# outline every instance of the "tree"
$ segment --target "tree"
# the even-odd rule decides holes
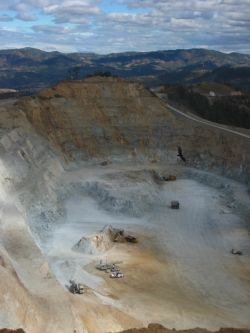
[[[78,66],[71,67],[68,72],[69,78],[69,79],[74,80],[78,80],[80,76],[81,67],[80,65],[76,65]]]

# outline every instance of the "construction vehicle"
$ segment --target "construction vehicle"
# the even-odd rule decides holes
[[[114,270],[119,270],[118,266],[115,266],[115,269],[114,269],[114,265],[110,264],[100,264],[96,266],[97,269],[103,271],[107,273],[112,272],[110,271]]]
[[[113,263],[111,270],[110,271],[111,273],[116,272],[120,272],[120,268],[114,264]]]
[[[177,177],[174,175],[167,175],[169,176],[164,176],[161,178],[165,181],[176,181]]]
[[[180,205],[181,204],[177,201],[171,201],[171,208],[174,209],[179,209]]]
[[[106,271],[111,269],[112,267],[112,265],[110,264],[105,264],[101,263],[97,265],[96,264],[96,269],[103,271]]]
[[[242,251],[237,250],[233,249],[231,250],[231,254],[236,255],[242,255],[243,254]]]
[[[126,235],[125,238],[126,241],[132,243],[137,243],[138,242],[137,238],[131,235]]]
[[[113,271],[120,271],[119,265],[118,267],[116,264],[117,263],[107,263],[107,260],[106,263],[103,263],[101,260],[100,263],[96,265],[96,269],[103,271],[107,273],[109,273]]]
[[[120,267],[115,263],[107,263],[107,260],[105,264],[104,264],[101,259],[100,263],[95,267],[99,270],[107,272],[105,273],[110,273],[110,278],[123,278],[124,276],[124,274],[120,271]]]
[[[123,278],[124,276],[124,274],[122,272],[118,271],[113,271],[112,273],[111,271],[110,278]]]
[[[78,283],[77,283],[73,280],[68,281],[70,282],[70,284],[69,291],[74,294],[83,294],[84,292],[84,286],[82,284]]]

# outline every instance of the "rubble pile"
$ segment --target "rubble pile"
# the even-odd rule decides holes
[[[73,250],[87,254],[95,254],[102,253],[107,251],[113,247],[114,243],[123,243],[127,242],[132,243],[137,243],[137,238],[133,236],[128,234],[122,229],[115,228],[110,225],[107,225],[99,232],[91,236],[83,237],[73,246]]]

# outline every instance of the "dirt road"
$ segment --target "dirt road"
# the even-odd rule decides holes
[[[250,139],[250,135],[248,135],[246,134],[233,129],[227,128],[226,126],[222,126],[216,123],[200,118],[197,116],[193,116],[190,114],[188,114],[173,106],[169,104],[162,94],[157,94],[157,96],[163,100],[166,104],[169,109],[170,110],[186,118],[204,125],[215,128],[243,137],[247,139]]]
[[[248,312],[250,303],[250,285],[247,277],[249,273],[250,259],[249,237],[242,218],[227,207],[227,196],[223,193],[191,179],[185,178],[160,186],[154,183],[148,170],[123,166],[124,172],[117,166],[113,165],[108,168],[95,167],[78,170],[64,175],[64,181],[68,179],[83,184],[87,181],[88,191],[79,196],[70,198],[66,201],[66,216],[60,222],[51,239],[44,243],[44,249],[51,249],[47,254],[51,259],[55,274],[62,283],[73,277],[83,282],[95,291],[101,302],[116,308],[144,323],[157,322],[169,327],[181,329],[199,326],[214,329],[225,326],[239,327],[250,327]],[[81,237],[90,235],[100,230],[107,224],[128,229],[142,235],[145,240],[135,248],[115,246],[112,250],[96,256],[74,253],[71,248]],[[112,260],[122,260],[125,276],[124,280],[114,281],[109,279],[108,275],[98,273],[91,263],[107,259]],[[174,199],[179,200],[181,205],[180,210],[170,210],[169,203]],[[229,253],[232,248],[243,249],[244,257],[235,257]],[[118,213],[124,202],[130,209]],[[139,213],[138,217],[132,216]]]

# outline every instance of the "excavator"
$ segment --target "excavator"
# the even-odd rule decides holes
[[[233,249],[231,250],[231,254],[236,255],[242,255],[243,254],[242,251],[237,250]]]

